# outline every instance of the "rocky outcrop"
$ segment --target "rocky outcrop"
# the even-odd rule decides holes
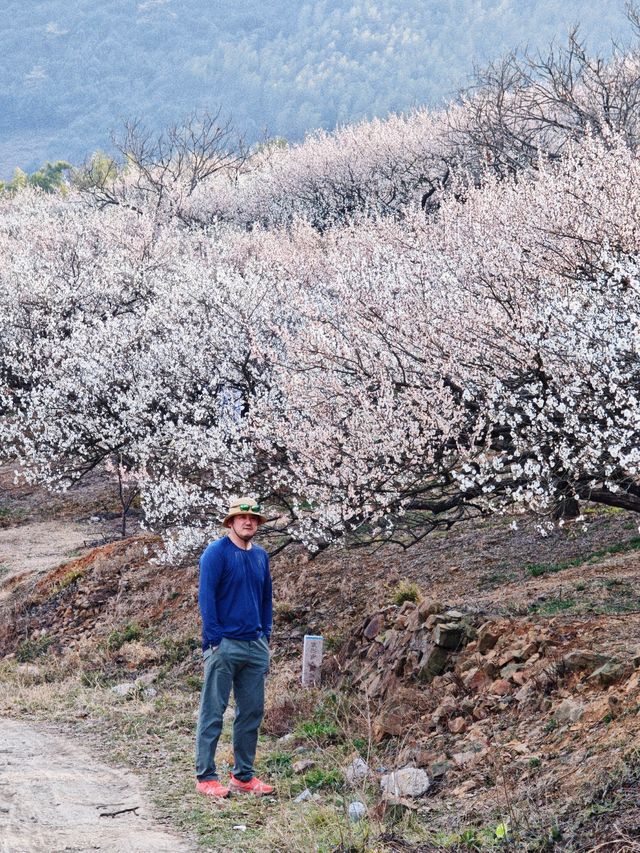
[[[437,676],[452,668],[457,654],[476,634],[473,616],[457,611],[445,609],[441,603],[428,600],[417,604],[406,602],[399,608],[394,606],[388,607],[368,617],[337,657],[341,680],[349,682],[372,699],[383,702],[403,688],[428,684]],[[419,696],[413,696],[416,700],[420,703]]]

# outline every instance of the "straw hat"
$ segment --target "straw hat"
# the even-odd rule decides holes
[[[254,497],[248,496],[244,496],[232,499],[228,513],[222,522],[224,526],[228,527],[230,522],[234,516],[247,514],[256,517],[260,525],[267,521],[267,517],[263,514],[261,505],[256,501]]]

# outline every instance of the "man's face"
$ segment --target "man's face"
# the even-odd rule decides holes
[[[233,517],[231,524],[231,528],[236,535],[242,540],[247,542],[251,540],[256,533],[258,528],[258,520],[254,515],[242,513]]]

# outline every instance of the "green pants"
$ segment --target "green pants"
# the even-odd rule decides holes
[[[223,727],[223,717],[233,687],[236,708],[233,729],[233,744],[235,765],[232,773],[238,780],[247,781],[253,777],[258,731],[264,712],[264,685],[269,666],[269,649],[267,640],[263,637],[254,641],[234,640],[225,637],[216,649],[207,649],[204,654],[204,681],[202,689],[196,738],[196,774],[199,781],[217,779],[215,760],[216,747]]]

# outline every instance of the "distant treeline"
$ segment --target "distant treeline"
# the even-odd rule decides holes
[[[298,141],[312,128],[332,129],[338,125],[409,108],[417,104],[437,105],[470,75],[474,61],[486,62],[513,45],[543,46],[577,21],[594,46],[625,31],[623,3],[591,5],[574,0],[559,4],[553,0],[433,0],[427,4],[418,0],[316,0],[304,3],[282,0],[278,3],[189,0],[141,0],[137,3],[46,0],[35,5],[16,1],[3,4],[3,63],[0,75],[0,174],[7,178],[16,164],[29,173],[45,161],[66,158],[79,163],[91,150],[108,147],[110,130],[126,116],[141,116],[155,129],[196,109],[222,107],[252,143],[270,134]]]

